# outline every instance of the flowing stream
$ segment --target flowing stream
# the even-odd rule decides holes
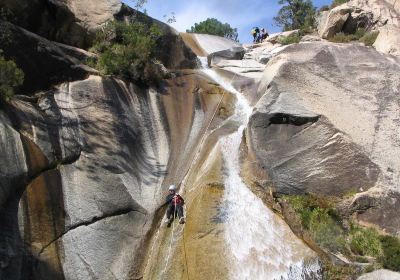
[[[315,253],[293,234],[289,227],[266,206],[261,199],[251,192],[240,177],[239,150],[244,129],[247,125],[252,109],[245,97],[232,86],[230,81],[225,79],[215,71],[209,68],[205,59],[201,58],[204,72],[222,87],[236,96],[237,100],[235,112],[231,119],[238,124],[239,128],[235,133],[224,137],[219,140],[223,155],[224,163],[224,181],[225,189],[223,203],[226,208],[225,240],[230,250],[227,257],[230,262],[230,279],[261,279],[265,280],[286,279],[294,280],[301,279],[320,279],[320,267]]]

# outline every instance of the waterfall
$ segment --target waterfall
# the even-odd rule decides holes
[[[222,87],[236,96],[237,100],[235,112],[231,119],[239,124],[238,130],[232,134],[219,139],[219,144],[222,150],[224,162],[224,184],[225,188],[223,202],[226,208],[225,240],[230,251],[227,257],[230,261],[230,279],[248,279],[279,280],[288,279],[292,280],[303,279],[321,279],[319,263],[314,252],[293,234],[288,226],[278,217],[252,192],[247,187],[240,176],[239,151],[244,129],[247,125],[252,109],[245,97],[232,86],[231,81],[225,79],[207,65],[205,58],[200,58],[203,67],[202,71]]]

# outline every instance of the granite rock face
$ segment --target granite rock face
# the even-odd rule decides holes
[[[118,80],[91,76],[85,80],[61,84],[51,93],[43,94],[36,103],[17,100],[7,107],[1,123],[1,148],[5,155],[1,161],[1,225],[5,230],[0,240],[1,245],[10,244],[0,250],[3,275],[11,275],[15,269],[33,275],[34,279],[41,279],[51,271],[55,279],[93,279],[117,277],[123,279],[138,277],[142,258],[146,249],[145,242],[155,214],[163,201],[165,193],[164,185],[180,182],[187,171],[189,161],[194,155],[206,128],[210,129],[226,116],[217,114],[212,125],[208,125],[221,98],[221,90],[198,74],[189,71],[183,77],[170,80],[164,92],[142,89]],[[221,103],[229,109],[229,94]],[[16,275],[8,279],[25,279],[23,275]],[[12,116],[12,124],[7,115]]]
[[[341,31],[347,20],[348,19],[351,12],[351,9],[347,7],[341,6],[335,8],[328,12],[326,17],[324,21],[321,20],[320,24],[318,27],[319,35],[324,39],[328,39],[332,37],[337,33]]]
[[[122,5],[119,0],[84,1],[74,0],[52,0],[48,1],[44,0],[27,1],[21,0],[0,0],[0,6],[7,8],[11,13],[11,17],[16,24],[29,30],[30,31],[52,40],[71,45],[83,48],[89,46],[96,31],[106,22],[114,17],[121,9]]]
[[[13,59],[24,72],[25,76],[23,85],[19,88],[19,92],[25,95],[30,95],[39,90],[45,90],[64,81],[69,81],[80,80],[97,71],[83,64],[82,61],[91,56],[90,53],[75,48],[60,44],[55,43],[8,22],[0,21],[0,37],[9,39],[0,40],[0,49],[2,49],[6,58]]]
[[[399,113],[398,94],[400,85],[399,60],[392,57],[383,55],[370,48],[353,45],[346,45],[317,42],[311,42],[289,46],[269,61],[260,84],[259,91],[264,94],[257,104],[248,126],[246,141],[248,149],[248,160],[252,176],[265,186],[273,185],[278,193],[294,194],[311,193],[340,196],[349,192],[364,192],[371,188],[385,190],[381,197],[386,197],[388,190],[399,191],[400,157],[398,126]],[[384,207],[371,209],[375,214],[360,216],[360,220],[367,219],[394,233],[400,226],[395,215],[373,217],[376,213],[389,211]],[[394,211],[396,205],[387,206]]]
[[[400,278],[400,273],[384,269],[380,269],[370,273],[365,274],[358,278],[358,280],[399,280]]]
[[[379,32],[379,34],[373,46],[379,51],[388,54],[398,56],[400,56],[400,27],[390,26],[386,26],[382,28],[381,28]]]

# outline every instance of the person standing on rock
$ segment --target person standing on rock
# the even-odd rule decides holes
[[[251,32],[253,36],[253,43],[257,43],[260,32],[260,31],[259,27],[254,27]]]
[[[263,42],[269,35],[266,29],[264,28],[261,29],[260,40],[258,41]]]
[[[171,185],[169,188],[169,193],[166,199],[166,204],[168,205],[167,216],[167,226],[170,227],[175,217],[178,216],[179,218],[179,223],[181,224],[185,224],[183,210],[184,200],[180,195],[176,193],[176,189],[175,185]]]

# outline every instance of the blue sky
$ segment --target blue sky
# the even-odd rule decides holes
[[[280,8],[278,4],[278,0],[200,0],[196,1],[184,0],[149,0],[144,7],[150,16],[162,21],[166,20],[165,16],[170,17],[173,12],[177,21],[171,25],[179,31],[183,32],[190,28],[194,23],[202,21],[212,17],[216,18],[224,23],[226,22],[238,29],[239,39],[243,44],[252,41],[250,31],[253,26],[265,27],[271,33],[280,31],[279,27],[275,25],[273,18],[277,13]],[[319,8],[323,5],[330,4],[333,0],[314,0],[314,5]],[[131,6],[136,1],[132,0],[123,0],[123,2]]]

